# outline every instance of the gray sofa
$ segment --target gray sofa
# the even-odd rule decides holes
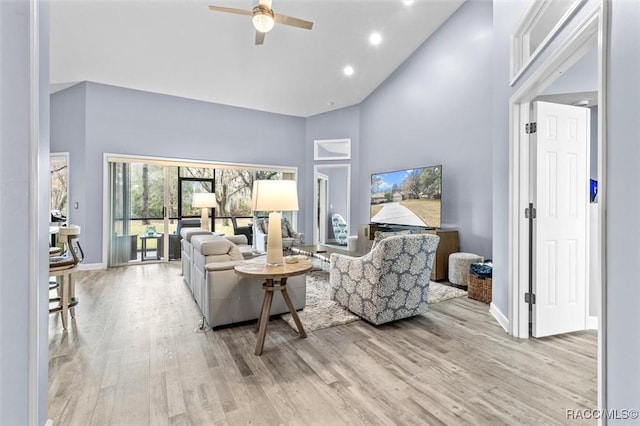
[[[191,289],[191,276],[192,254],[193,248],[191,242],[192,236],[203,235],[214,235],[210,232],[203,228],[183,227],[180,234],[182,238],[181,243],[181,261],[183,278],[189,288]]]
[[[225,237],[199,235],[192,238],[193,248],[192,254],[193,262],[191,269],[191,287],[193,295],[209,326],[214,327],[257,319],[261,309],[264,293],[262,287],[263,281],[239,276],[234,272],[234,266],[239,263],[247,261],[252,262],[265,262],[264,256],[256,257],[250,260],[246,260],[239,247]],[[288,278],[287,283],[287,289],[296,310],[304,308],[306,301],[306,280],[304,275]],[[282,297],[274,297],[271,309],[271,315],[286,313],[288,309]]]

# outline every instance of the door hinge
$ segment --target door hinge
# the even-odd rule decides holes
[[[528,134],[536,133],[537,131],[537,124],[536,122],[532,122],[530,123],[526,123],[525,126],[525,133]]]
[[[533,207],[529,208],[525,208],[525,218],[530,219],[535,219],[536,217],[536,209]]]
[[[526,292],[524,296],[525,303],[529,303],[534,304],[536,303],[536,299],[535,294]]]

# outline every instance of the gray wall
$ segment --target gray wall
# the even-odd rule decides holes
[[[48,238],[49,190],[49,105],[48,82],[49,73],[48,48],[48,3],[42,3],[39,10],[40,30],[39,74],[40,86],[40,116],[37,152],[31,151],[29,139],[30,117],[29,62],[30,10],[28,1],[0,2],[0,236],[0,330],[0,425],[44,424],[46,417],[48,362],[48,275]],[[30,328],[31,307],[30,282],[37,282],[37,305],[38,323],[33,326],[39,333],[37,342]],[[37,381],[36,389],[30,389],[29,356],[34,356]],[[37,396],[36,418],[30,417],[29,397],[31,391]],[[37,244],[37,255],[31,259],[32,242]],[[30,214],[34,214],[39,227],[32,226]],[[38,271],[34,276],[31,272],[34,268]]]
[[[370,174],[416,167],[443,164],[442,211],[442,228],[459,229],[460,249],[488,257],[492,257],[491,176],[492,152],[492,114],[487,106],[491,101],[492,59],[492,7],[490,2],[467,2],[371,95],[361,105],[361,147],[359,160],[360,170],[354,174],[358,191],[353,194],[357,201],[352,217],[361,223],[369,222],[369,200]]]
[[[86,200],[87,196],[86,189],[86,165],[85,161],[86,153],[85,147],[86,133],[86,85],[79,84],[51,96],[51,135],[52,141],[51,152],[69,152],[69,193],[68,222],[74,224],[80,224],[80,219],[85,224],[84,218],[86,214]],[[78,202],[79,209],[74,209],[74,203]],[[82,228],[81,232],[85,233],[89,229]],[[86,238],[82,234],[84,245]]]
[[[72,154],[70,161],[71,205],[78,200],[80,208],[71,212],[73,222],[81,226],[87,263],[101,263],[103,209],[102,192],[103,154],[107,152],[125,154],[244,163],[299,167],[300,177],[305,176],[305,120],[300,118],[185,99],[93,83],[84,83],[52,95],[52,109],[57,110],[52,126],[52,151],[65,151],[65,147],[75,148],[77,154]],[[305,206],[307,194],[299,189],[300,204]],[[305,215],[300,214],[298,227],[305,227]],[[84,105],[84,130],[82,123],[83,101]],[[84,90],[84,101],[82,94],[76,92]]]
[[[637,267],[640,261],[640,198],[637,193],[640,183],[640,169],[638,165],[640,158],[640,72],[640,2],[633,0],[610,1],[611,20],[611,30],[608,84],[608,152],[606,192],[607,201],[606,236],[607,252],[606,295],[607,317],[607,398],[609,408],[640,409],[640,333],[637,328],[640,323],[640,286],[638,282]],[[630,424],[622,420],[610,424]]]
[[[598,58],[598,50],[595,46],[582,58],[577,62],[568,70],[554,81],[544,92],[545,95],[549,94],[568,93],[598,91],[598,76],[597,72]]]
[[[301,211],[312,212],[314,188],[313,175],[313,164],[351,164],[351,198],[350,203],[351,217],[354,227],[349,224],[350,229],[357,230],[357,223],[368,223],[368,219],[364,222],[358,222],[359,219],[354,216],[354,212],[358,205],[358,200],[355,196],[361,188],[357,184],[354,178],[357,174],[359,169],[360,136],[360,106],[352,106],[310,117],[306,119],[306,128],[305,159],[308,171],[306,176],[302,178],[305,192],[309,194],[307,201]],[[314,141],[322,139],[351,139],[351,160],[339,161],[319,161],[314,163],[313,156]],[[313,237],[313,223],[309,220],[304,232],[308,237],[307,241],[311,241]],[[330,191],[346,196],[346,188],[334,188]]]

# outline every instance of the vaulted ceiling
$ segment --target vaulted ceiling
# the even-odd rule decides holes
[[[254,31],[250,17],[209,11],[208,5],[250,9],[256,4],[251,0],[52,0],[50,29],[51,79],[52,92],[83,80],[277,113],[305,117],[359,103],[373,91],[460,6],[464,0],[273,0],[274,11],[312,21],[314,25],[311,31],[277,24],[268,34],[262,47],[254,45]],[[374,31],[381,35],[381,43],[373,46],[368,39]],[[353,67],[354,74],[348,77],[342,72],[347,65]]]

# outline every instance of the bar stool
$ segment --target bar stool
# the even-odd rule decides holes
[[[67,330],[68,315],[70,309],[72,318],[75,317],[75,306],[79,302],[75,295],[75,279],[74,275],[78,265],[84,258],[84,254],[79,243],[80,227],[75,225],[71,225],[67,227],[61,227],[59,233],[59,240],[63,246],[63,253],[59,256],[50,256],[49,263],[50,277],[55,277],[56,283],[49,283],[49,290],[57,288],[58,292],[58,297],[50,298],[48,302],[52,303],[59,302],[56,306],[50,307],[49,312],[54,313],[61,312],[61,317],[63,328]]]

